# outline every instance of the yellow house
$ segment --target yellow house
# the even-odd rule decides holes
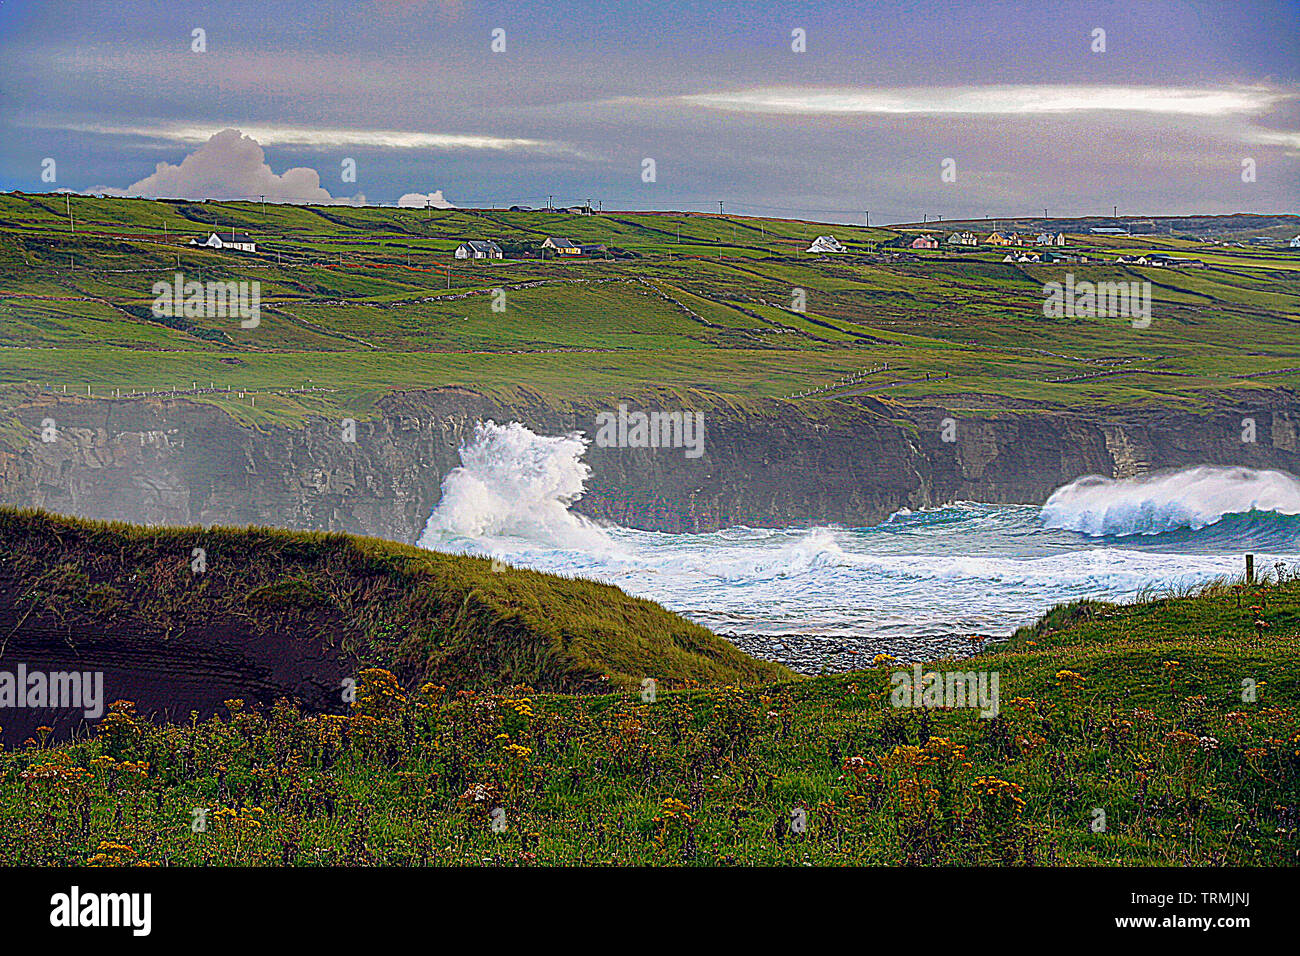
[[[986,243],[990,245],[999,246],[1008,246],[1012,244],[1011,240],[1000,233],[994,232],[987,238]]]
[[[558,255],[578,255],[582,254],[581,246],[567,239],[556,237],[548,237],[542,244],[543,248],[555,250]]]

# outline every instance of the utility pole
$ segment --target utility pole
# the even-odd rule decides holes
[[[718,201],[719,209],[719,216],[723,215],[723,201]]]
[[[260,194],[260,198],[262,207],[262,213],[265,218],[265,196]]]
[[[70,226],[70,231],[75,235],[75,226],[70,209],[70,194],[65,193],[65,206],[69,220]]]

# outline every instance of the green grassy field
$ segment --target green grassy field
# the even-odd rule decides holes
[[[617,588],[585,579],[560,577],[377,539],[271,529],[165,528],[85,521],[34,511],[0,508],[0,573],[18,602],[0,601],[0,620],[10,616],[9,633],[47,613],[89,635],[144,633],[161,642],[186,631],[221,640],[221,627],[248,628],[270,644],[300,637],[343,653],[357,667],[373,664],[468,689],[523,681],[552,691],[638,686],[650,669],[667,681],[749,681],[790,676],[784,666],[752,659],[706,629]],[[193,574],[189,559],[197,542],[204,549],[206,570]]]
[[[1071,237],[1067,252],[1090,255],[1092,263],[1003,264],[1001,249],[913,251],[890,246],[912,232],[702,214],[612,212],[593,216],[487,210],[414,210],[73,198],[71,232],[62,196],[4,194],[0,204],[0,404],[12,406],[43,390],[104,397],[159,390],[230,389],[191,395],[253,421],[297,422],[318,415],[368,415],[386,390],[454,385],[481,390],[529,389],[552,401],[630,398],[645,388],[694,389],[753,400],[795,398],[806,407],[854,390],[907,403],[938,399],[955,408],[1207,405],[1223,392],[1300,386],[1294,342],[1300,315],[1297,251],[1211,245],[1181,237]],[[152,285],[180,271],[190,280],[260,282],[261,324],[246,330],[230,317],[159,319],[151,314]],[[1070,273],[1092,281],[1151,281],[1152,323],[1139,330],[1125,317],[1049,319],[1042,316],[1043,284]],[[551,235],[610,246],[615,258],[455,262],[450,252],[462,239],[492,238],[524,247]],[[231,228],[249,231],[260,244],[256,256],[187,247],[188,238]],[[1115,257],[1153,251],[1195,256],[1210,265],[1202,271],[1116,265]],[[819,233],[833,233],[850,248],[846,256],[810,256],[801,250]],[[846,376],[887,365],[846,390],[831,387]],[[492,309],[497,289],[504,290],[504,312]]]
[[[971,710],[900,709],[892,705],[889,660],[858,673],[757,684],[575,696],[536,693],[526,687],[460,692],[433,683],[403,689],[383,670],[367,671],[350,716],[305,716],[286,703],[261,713],[236,700],[218,717],[165,728],[140,719],[126,702],[114,706],[92,737],[57,746],[28,745],[0,754],[0,863],[36,865],[309,865],[782,864],[1295,865],[1300,859],[1300,581],[1215,585],[1196,595],[1156,599],[1130,606],[1084,603],[1058,608],[1008,641],[970,660],[934,662],[936,671],[992,670],[1000,675],[1000,713],[986,720]]]

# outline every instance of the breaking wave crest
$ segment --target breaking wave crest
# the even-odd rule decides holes
[[[1097,476],[1083,477],[1056,490],[1041,509],[1044,527],[1080,532],[1093,537],[1165,534],[1185,530],[1198,531],[1231,518],[1230,528],[1243,533],[1256,524],[1268,524],[1293,533],[1300,510],[1300,480],[1284,472],[1215,466],[1199,467],[1118,480]]]
[[[520,539],[553,547],[597,552],[610,550],[612,543],[603,530],[592,521],[568,509],[581,497],[591,469],[581,459],[588,441],[577,433],[564,436],[539,436],[517,421],[501,426],[490,420],[476,425],[473,438],[460,449],[462,465],[448,473],[442,484],[442,498],[428,519],[417,545],[432,549],[461,550],[455,545],[494,539]]]

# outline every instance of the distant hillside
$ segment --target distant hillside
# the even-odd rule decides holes
[[[0,201],[0,445],[31,444],[9,414],[32,403],[92,398],[139,406],[175,399],[212,406],[248,425],[300,427],[317,420],[374,419],[391,391],[450,387],[503,397],[525,389],[552,405],[646,399],[648,389],[711,394],[723,402],[774,400],[806,408],[846,397],[957,409],[1221,406],[1229,393],[1300,385],[1294,346],[1300,252],[1276,241],[1300,233],[1294,215],[1122,219],[1133,235],[1091,234],[1090,227],[1115,227],[1112,219],[1001,219],[969,225],[970,231],[1065,232],[1064,261],[1007,260],[998,246],[910,248],[920,226],[894,229],[712,214],[328,207],[230,202],[186,203],[5,192]],[[1044,314],[1045,288],[1071,274],[1091,282],[1150,282],[1150,324],[1104,309],[1073,317]],[[196,302],[181,315],[154,300],[157,283],[172,289],[178,274],[193,282],[256,283],[259,316],[254,326]],[[188,244],[212,232],[246,232],[256,240],[256,252],[216,250]],[[456,260],[453,251],[468,239],[499,242],[504,259]],[[542,258],[547,236],[616,252]],[[1157,252],[1199,261],[1194,270],[1121,260]],[[833,234],[844,252],[808,252],[821,234]],[[63,451],[62,441],[33,448],[33,456]],[[923,226],[946,234],[961,223],[944,221]],[[45,407],[36,420],[77,415]]]
[[[249,528],[154,528],[73,520],[41,512],[0,509],[0,671],[14,672],[19,664],[48,671],[104,671],[105,703],[121,698],[135,701],[141,712],[184,720],[192,710],[206,716],[234,697],[267,704],[281,697],[297,697],[309,711],[344,711],[342,683],[368,665],[386,667],[410,684],[428,680],[456,688],[528,687],[564,693],[636,688],[648,676],[668,687],[688,681],[739,683],[793,676],[781,666],[750,658],[707,630],[615,587],[494,565],[486,559],[441,554],[374,539]],[[43,723],[62,735],[80,722],[81,714],[17,708],[0,713],[4,741],[20,742]],[[195,548],[202,548],[203,570],[197,571]]]
[[[1199,216],[1122,216],[1117,218],[1102,216],[1064,218],[1010,217],[970,220],[947,220],[893,224],[892,229],[908,229],[950,230],[1042,232],[1086,233],[1093,228],[1119,228],[1128,230],[1132,235],[1178,235],[1197,238],[1224,236],[1239,238],[1241,233],[1278,238],[1289,238],[1300,232],[1300,216],[1236,213],[1231,215]]]

